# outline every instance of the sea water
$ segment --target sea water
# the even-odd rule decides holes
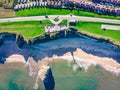
[[[72,62],[71,61],[70,65],[69,67],[67,61],[59,60],[60,61],[55,60],[51,65],[51,67],[55,82],[55,90],[119,90],[120,88],[120,76],[116,76],[109,72],[98,66],[98,67],[91,66],[87,71],[87,72],[83,69],[79,69],[75,72],[72,70],[73,66],[76,63]],[[19,63],[14,63],[14,64],[9,63],[9,64],[0,65],[0,90],[34,90],[33,88],[35,81],[35,77],[30,77],[28,73],[26,68],[25,68],[23,64]],[[45,90],[43,82],[40,79],[39,81],[39,86],[38,90]]]
[[[2,56],[8,53],[7,55],[10,55],[15,53],[17,54],[21,54],[25,56],[27,56],[28,51],[32,51],[30,52],[29,52],[35,59],[36,61],[40,60],[45,57],[52,57],[54,54],[60,56],[67,52],[74,52],[77,48],[81,48],[84,51],[88,53],[102,57],[107,57],[115,59],[119,64],[120,62],[120,48],[117,47],[107,42],[94,39],[84,36],[80,36],[82,37],[68,38],[62,38],[50,41],[47,42],[34,44],[30,46],[30,50],[23,48],[18,48],[15,42],[14,43],[10,42],[5,43],[4,45],[0,47],[0,56]],[[65,63],[67,62],[56,62],[51,65],[52,71],[55,81],[55,90],[119,90],[120,88],[120,76],[116,76],[100,67],[90,67],[86,73],[84,69],[80,70],[78,70],[75,74],[72,70],[72,64],[70,67]],[[28,73],[26,67],[25,69],[24,65],[20,65],[17,63],[13,64],[0,64],[0,90],[33,90],[34,83],[35,81],[35,77],[30,77]],[[41,80],[39,83],[39,89],[37,90],[44,90],[44,85]]]

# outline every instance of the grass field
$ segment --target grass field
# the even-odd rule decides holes
[[[56,9],[44,8],[35,8],[31,9],[33,8],[28,9],[20,10],[16,12],[9,9],[6,9],[0,8],[0,18],[13,17],[19,17],[23,16],[21,17],[26,16],[36,16],[51,15],[66,15],[73,14],[79,16],[83,16],[94,17],[103,18],[116,19],[120,20],[120,16],[115,17],[115,16],[101,15],[96,14],[91,12],[81,11],[78,12],[77,10],[72,11],[70,10],[61,9],[60,11],[60,9]]]
[[[61,9],[56,9],[42,8],[34,8],[32,9],[31,7],[30,9],[18,10],[20,11],[16,12],[16,15],[17,17],[22,16],[34,16],[49,15],[64,15],[73,14],[79,16],[83,16],[94,17],[105,18],[116,19],[120,19],[119,15],[118,17],[105,15],[99,15],[91,12],[79,11],[79,12],[76,10],[73,11],[64,9],[59,10]]]
[[[50,15],[66,15],[71,13],[71,11],[70,10],[66,10],[62,9],[62,10],[57,9],[59,10],[55,9],[43,8],[33,8],[35,9],[29,8],[31,9],[18,10],[20,11],[16,12],[16,16],[38,16],[47,15],[45,14]]]
[[[40,35],[44,34],[44,26],[48,24],[51,24],[51,22],[47,20],[43,21],[39,22],[41,21],[26,21],[18,22],[14,22],[0,23],[0,32],[12,32],[17,33],[22,35],[26,38],[28,39],[33,38],[36,36],[40,36]]]
[[[105,31],[101,29],[101,26],[103,23],[90,22],[80,21],[78,22],[77,23],[76,28],[80,30],[81,31],[83,31],[97,35],[99,35],[103,37],[107,37],[111,38],[116,41],[120,42],[120,31],[110,30],[105,30]]]

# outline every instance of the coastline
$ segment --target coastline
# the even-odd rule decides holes
[[[73,34],[74,32],[74,35],[79,37],[79,34],[81,34],[91,38],[103,41],[107,42],[118,47],[120,47],[120,42],[116,40],[115,40],[112,38],[104,36],[99,35],[84,31],[72,26],[70,26],[70,32],[71,30]],[[31,43],[33,44],[36,43],[36,40],[40,40],[40,42],[43,42],[56,39],[57,38],[64,37],[64,32],[60,31],[62,32],[59,32],[48,34],[41,35],[30,39],[29,40],[28,44],[32,44]],[[68,32],[69,34],[69,31]]]
[[[114,59],[111,58],[105,57],[103,59],[102,57],[99,57],[91,54],[89,54],[80,49],[80,48],[77,48],[77,50],[73,52],[73,54],[70,53],[70,52],[65,53],[63,56],[56,56],[56,55],[54,55],[51,58],[48,58],[47,57],[41,60],[43,64],[46,64],[46,62],[51,61],[52,62],[51,59],[54,59],[55,60],[55,59],[63,59],[63,60],[68,60],[70,62],[74,60],[81,68],[84,68],[86,72],[89,67],[89,66],[94,65],[95,66],[99,65],[100,67],[104,68],[106,70],[114,74],[116,74],[116,75],[120,75],[120,64],[116,62]],[[27,64],[27,63],[22,55],[17,55],[17,54],[12,55],[6,59],[6,61],[5,63],[23,63],[23,64]],[[45,59],[46,62],[44,63],[44,59]],[[46,61],[46,59],[48,60]],[[42,60],[43,60],[43,61]],[[40,61],[39,62],[40,62]]]
[[[13,34],[16,35],[16,41],[18,38],[22,38],[27,44],[33,44],[37,42],[45,42],[51,40],[58,39],[56,38],[64,37],[64,31],[60,31],[62,32],[48,33],[46,33],[45,35],[45,33],[38,36],[33,37],[29,38],[22,35],[18,33],[12,32],[0,32],[1,37],[2,35],[3,34],[7,34],[5,35],[9,34]],[[82,34],[91,38],[103,41],[110,43],[118,47],[120,47],[120,42],[116,40],[115,40],[112,38],[108,37],[95,34],[81,30],[73,26],[70,26],[70,30],[68,31],[73,31],[71,32],[75,34],[74,35],[79,37],[79,34]],[[71,30],[72,29],[74,30]]]
[[[120,47],[120,42],[113,39],[109,37],[99,35],[88,32],[81,30],[75,27],[71,27],[69,28],[74,29],[78,31],[78,33],[80,33],[89,37],[92,38],[99,40],[103,40],[112,44],[118,47]]]
[[[70,60],[74,58],[75,59],[79,61],[86,61],[83,63],[88,63],[88,64],[86,64],[89,68],[89,63],[91,65],[92,63],[94,66],[99,65],[104,68],[108,71],[109,71],[117,75],[120,74],[120,64],[116,62],[117,61],[111,58],[104,58],[92,55],[93,54],[88,54],[80,49],[77,49],[77,50],[73,52],[74,57],[72,56],[70,52],[68,52],[62,56],[61,57],[55,56],[54,55],[50,58],[54,59],[56,57]],[[42,43],[41,40],[47,42],[47,40],[52,40],[57,38],[62,37],[64,36],[64,32],[59,32],[61,33],[56,33],[56,34],[50,37],[49,34],[48,36],[47,34],[45,38],[40,37],[42,38],[39,37],[35,38],[34,39],[32,43],[28,43],[28,44],[32,44],[40,42]],[[15,62],[19,62],[26,63],[26,62],[23,56],[21,55],[16,55],[14,54],[12,55],[7,58],[5,63],[10,62],[10,63]],[[78,29],[77,31],[73,32],[75,31],[72,32],[74,36],[78,36],[78,38],[80,33],[78,31],[77,33]],[[24,38],[22,38],[22,36],[20,37],[19,38],[24,45],[25,40],[24,42]],[[18,42],[18,46],[21,46],[21,42],[20,45]],[[82,66],[84,66],[86,68],[83,64]]]
[[[92,65],[97,66],[98,65],[108,71],[118,76],[119,74],[120,76],[120,64],[115,61],[115,60],[111,58],[106,58],[108,57],[104,58],[100,57],[92,55],[93,54],[88,54],[80,49],[78,47],[77,49],[74,53],[73,51],[73,55],[69,52],[68,52],[62,56],[57,56],[55,55],[51,58],[55,60],[56,59],[61,59],[68,60],[68,62],[74,61],[73,60],[74,58],[74,60],[80,67],[85,69],[86,72],[88,68]]]

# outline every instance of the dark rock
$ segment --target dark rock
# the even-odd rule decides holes
[[[20,48],[26,44],[26,41],[25,41],[23,36],[19,34],[16,40],[16,42],[19,48]]]
[[[51,67],[47,72],[46,77],[43,82],[45,87],[45,90],[54,90],[55,86],[54,77],[53,78]]]

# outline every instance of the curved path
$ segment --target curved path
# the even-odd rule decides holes
[[[55,19],[49,19],[53,24],[57,25],[61,23],[63,19],[58,19],[60,20],[56,22],[56,21],[53,20]]]
[[[22,17],[10,18],[0,19],[0,22],[10,22],[23,21],[37,20],[44,20],[49,19],[53,19],[57,17],[59,17],[59,19],[64,20],[64,19],[71,20],[81,20],[95,22],[101,22],[115,24],[120,24],[120,20],[110,19],[97,18],[91,17],[77,16],[63,15],[48,15],[48,18],[45,18],[45,16],[38,16],[26,17]]]

